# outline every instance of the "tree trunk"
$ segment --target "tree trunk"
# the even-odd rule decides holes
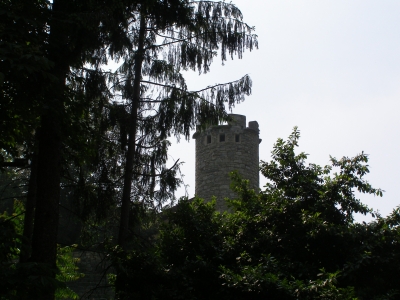
[[[32,240],[33,227],[35,207],[36,205],[37,176],[38,169],[37,167],[38,163],[37,161],[38,159],[37,150],[35,149],[32,158],[31,165],[30,176],[28,185],[27,202],[26,200],[24,223],[23,235],[25,238],[25,247],[21,248],[20,259],[21,263],[27,262],[31,254]],[[37,145],[35,136],[35,148]]]
[[[56,263],[57,249],[57,238],[59,215],[60,181],[61,182],[62,131],[65,124],[64,98],[66,75],[69,70],[68,59],[68,38],[66,34],[66,19],[68,0],[54,0],[52,7],[52,18],[49,23],[50,31],[48,50],[50,60],[54,62],[52,73],[57,80],[52,85],[45,97],[43,104],[43,111],[40,122],[40,132],[38,136],[38,152],[36,204],[32,242],[32,253],[30,261],[38,263],[39,267],[35,274],[44,285],[40,295],[32,295],[32,299],[54,300],[55,289],[54,281],[57,269]]]
[[[130,198],[133,175],[133,171],[135,156],[135,145],[136,139],[137,117],[140,99],[140,88],[142,69],[145,33],[146,33],[146,23],[145,18],[142,14],[140,24],[138,46],[135,59],[134,73],[133,92],[129,124],[128,141],[128,148],[126,158],[123,192],[121,204],[121,214],[118,240],[118,244],[124,249],[126,249],[127,241],[129,230]]]
[[[57,246],[57,237],[59,213],[60,181],[61,142],[60,135],[60,124],[57,118],[54,114],[49,114],[41,118],[41,131],[39,139],[38,171],[37,184],[37,199],[35,214],[35,220],[32,241],[32,252],[31,261],[42,264],[46,268],[45,272],[39,272],[38,276],[55,278]],[[54,299],[55,286],[49,285],[46,289],[45,293],[40,295],[40,299]]]

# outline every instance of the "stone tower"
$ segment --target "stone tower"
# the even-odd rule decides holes
[[[259,138],[259,124],[255,121],[250,122],[246,128],[246,116],[234,114],[229,115],[234,120],[225,125],[212,126],[203,131],[198,131],[192,136],[196,141],[196,152],[195,191],[196,195],[208,201],[215,195],[217,198],[216,210],[221,211],[225,211],[227,207],[223,199],[226,197],[232,198],[236,196],[234,192],[230,189],[230,182],[229,173],[237,169],[242,178],[250,180],[250,187],[259,190],[259,144],[261,141]]]

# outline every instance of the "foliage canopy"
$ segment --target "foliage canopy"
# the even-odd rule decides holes
[[[127,266],[139,263],[142,269],[139,273],[127,267],[125,282],[138,282],[138,287],[126,290],[127,294],[133,292],[139,297],[161,299],[266,299],[367,299],[397,299],[399,294],[399,281],[393,274],[399,274],[399,230],[400,212],[396,208],[389,217],[383,218],[373,212],[356,198],[355,191],[382,196],[382,190],[373,188],[363,177],[368,173],[367,156],[363,153],[352,158],[344,157],[339,160],[331,157],[331,166],[322,167],[314,164],[306,164],[307,154],[296,154],[294,149],[298,146],[299,132],[296,128],[287,141],[279,139],[273,149],[271,162],[261,162],[261,172],[269,181],[260,193],[249,189],[247,182],[236,173],[232,173],[232,188],[238,193],[238,198],[229,200],[233,212],[221,214],[214,211],[214,202],[203,203],[201,199],[183,200],[168,213],[168,222],[163,221],[159,238],[148,257],[134,255],[123,262]],[[356,212],[373,215],[374,219],[371,223],[356,223],[353,217]],[[150,270],[157,288],[150,289],[148,285],[151,279],[146,277],[140,279],[140,274],[147,274],[145,270]]]

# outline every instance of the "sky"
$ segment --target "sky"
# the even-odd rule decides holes
[[[400,186],[398,182],[400,167],[399,151],[400,107],[400,0],[371,1],[367,0],[235,0],[231,2],[243,12],[244,21],[255,28],[259,43],[259,50],[245,52],[242,59],[228,60],[223,67],[220,60],[216,58],[208,74],[185,73],[189,89],[195,90],[217,83],[228,82],[249,74],[253,82],[252,95],[232,109],[232,113],[246,115],[247,122],[256,120],[260,127],[260,160],[270,161],[272,147],[278,138],[286,139],[297,125],[301,133],[299,152],[309,153],[308,162],[323,165],[329,164],[329,156],[340,158],[344,156],[353,157],[363,151],[369,155],[370,172],[365,178],[374,187],[386,190],[382,198],[369,195],[359,195],[362,201],[385,216],[400,204]],[[189,198],[195,195],[195,140],[182,140],[178,143],[171,138],[173,145],[170,151],[170,165],[175,159],[185,162],[181,169]],[[185,194],[185,189],[181,187],[176,194],[177,198]],[[267,182],[260,174],[260,188]],[[362,216],[356,216],[358,221],[370,220]]]

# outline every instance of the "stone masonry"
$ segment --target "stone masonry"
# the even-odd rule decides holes
[[[230,182],[229,173],[234,170],[238,171],[242,178],[249,180],[251,188],[259,190],[259,144],[261,141],[259,138],[259,124],[255,121],[250,122],[246,128],[246,117],[242,115],[230,114],[230,117],[234,120],[225,125],[212,126],[203,131],[198,131],[192,136],[196,141],[196,176],[195,191],[196,195],[203,198],[207,201],[211,200],[212,196],[216,196],[217,200],[216,209],[219,211],[224,211],[228,209],[224,200],[225,197],[233,198],[237,195],[230,189]]]

